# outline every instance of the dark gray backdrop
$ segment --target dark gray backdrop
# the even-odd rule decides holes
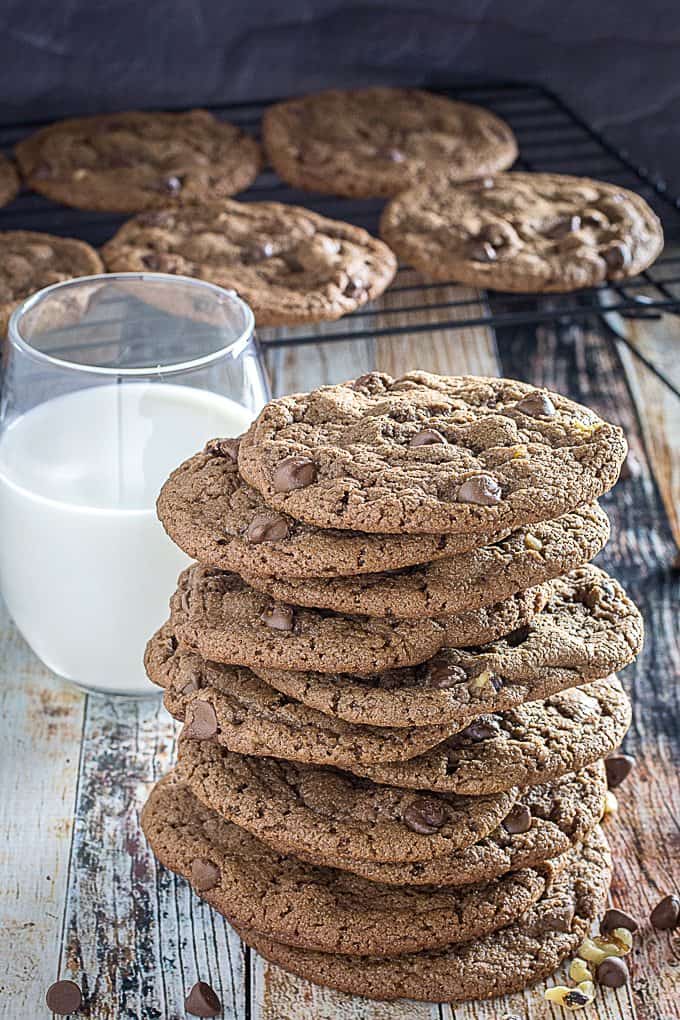
[[[557,90],[594,124],[680,190],[680,11],[678,0],[428,0],[372,0],[359,4],[329,0],[253,0],[236,3],[207,0],[0,0],[0,77],[3,119],[32,119],[75,112],[262,98],[334,84],[420,82],[434,75],[489,75],[544,82]]]

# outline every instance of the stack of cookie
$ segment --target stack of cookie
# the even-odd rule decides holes
[[[607,844],[598,827],[607,790],[603,759],[620,744],[629,723],[630,705],[614,672],[633,660],[643,640],[640,615],[617,582],[589,563],[608,539],[608,520],[596,500],[615,483],[626,451],[622,432],[583,406],[516,381],[413,373],[396,380],[382,374],[271,401],[242,440],[214,440],[172,474],[159,498],[159,517],[175,542],[199,562],[184,571],[172,600],[170,621],[149,642],[145,664],[152,680],[164,688],[167,708],[184,723],[177,767],[155,787],[143,812],[143,828],[159,861],[179,873],[263,955],[298,975],[361,996],[455,1002],[520,989],[549,974],[580,945],[604,907],[611,872]],[[592,998],[592,984],[584,979],[573,994]]]

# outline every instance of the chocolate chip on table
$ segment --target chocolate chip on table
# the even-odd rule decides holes
[[[287,538],[289,534],[288,522],[282,517],[276,514],[258,513],[252,519],[246,531],[246,537],[250,543],[256,544],[279,541]]]
[[[222,1005],[220,999],[210,985],[205,982],[199,981],[193,985],[185,1000],[185,1011],[193,1016],[204,1018],[209,1018],[219,1016],[222,1011]]]
[[[204,892],[214,888],[220,883],[221,875],[220,870],[212,861],[205,859],[197,858],[192,861],[191,868],[191,883],[194,888],[200,892]]]
[[[185,724],[182,733],[183,738],[199,740],[211,740],[216,736],[218,729],[218,722],[214,708],[210,702],[202,700],[196,700],[187,709]]]
[[[543,391],[537,390],[528,394],[515,405],[516,409],[527,415],[532,417],[551,418],[555,415],[556,409],[550,397]]]
[[[605,913],[600,924],[600,930],[602,934],[607,934],[613,931],[617,928],[624,928],[633,933],[638,930],[639,924],[637,920],[627,913],[616,908],[610,908]]]
[[[625,960],[617,957],[608,957],[596,968],[596,979],[599,984],[605,987],[612,988],[619,988],[624,986],[629,980],[629,971]]]
[[[655,906],[650,915],[650,920],[653,927],[658,930],[671,930],[676,928],[680,923],[680,897],[672,894],[665,897]]]
[[[442,804],[434,798],[420,797],[411,802],[403,813],[403,819],[408,828],[419,834],[428,835],[434,834],[444,825],[447,816]]]
[[[527,806],[519,804],[512,809],[503,821],[502,825],[509,834],[513,835],[525,833],[531,829],[532,821],[531,812]]]
[[[287,632],[291,632],[294,627],[294,611],[291,606],[274,604],[267,609],[260,617],[261,621],[271,629]]]
[[[462,483],[458,490],[457,498],[458,502],[470,503],[489,506],[500,502],[502,493],[500,485],[493,476],[486,474],[472,475]]]
[[[631,755],[623,754],[614,754],[606,758],[604,762],[608,787],[610,789],[615,789],[627,778],[635,764],[635,760]]]
[[[216,438],[208,441],[205,446],[204,451],[207,454],[227,458],[236,463],[238,459],[238,452],[240,444],[240,438],[233,439],[229,438]]]
[[[69,980],[61,980],[52,984],[48,989],[46,995],[46,1004],[51,1011],[61,1016],[66,1016],[79,1010],[83,1003],[82,993],[78,985]]]
[[[316,480],[317,472],[314,462],[309,458],[294,456],[289,456],[281,461],[275,469],[272,482],[275,492],[280,493],[287,492],[303,488],[311,484]]]
[[[434,429],[425,429],[412,436],[409,442],[410,447],[417,447],[429,445],[445,444],[446,440],[441,433]]]

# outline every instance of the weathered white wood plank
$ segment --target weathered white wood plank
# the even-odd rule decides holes
[[[375,1002],[324,988],[289,974],[253,953],[252,988],[253,1020],[440,1020],[439,1006],[423,1003],[408,1002],[404,1000],[391,1003]]]
[[[95,696],[88,699],[83,736],[83,750],[64,941],[65,968],[90,996],[90,1020],[165,1020],[182,1015],[185,992],[198,979],[209,981],[221,997],[227,1020],[242,1020],[245,1012],[244,965],[241,943],[226,923],[193,895],[187,884],[159,867],[145,842],[139,823],[139,813],[152,783],[168,771],[173,759],[176,726],[157,700],[109,699]]]
[[[59,951],[68,878],[85,695],[55,679],[35,658],[8,619],[4,606],[0,601],[0,961],[0,1019],[5,1020],[35,1020],[44,1013],[44,991],[59,975]]]

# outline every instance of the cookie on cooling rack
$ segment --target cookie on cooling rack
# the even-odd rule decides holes
[[[26,231],[0,231],[0,329],[4,333],[13,310],[22,300],[46,286],[77,277],[92,275],[102,272],[103,265],[96,251],[83,241],[43,233]]]
[[[400,256],[430,279],[449,280],[495,290],[523,292],[567,291],[632,277],[650,265],[663,249],[663,231],[659,220],[641,196],[612,184],[568,175],[512,172],[465,185],[426,183],[402,193],[387,206],[381,219],[380,234]]]
[[[101,251],[109,271],[156,271],[197,277],[223,287],[234,289],[253,309],[258,326],[281,326],[340,318],[381,294],[393,280],[397,262],[389,247],[359,227],[324,217],[303,208],[279,203],[242,203],[228,200],[216,206],[142,214],[126,223]]]
[[[16,147],[17,161],[29,187],[54,200],[78,208],[126,213],[153,208],[189,205],[223,198],[245,189],[254,181],[263,163],[259,144],[235,125],[218,120],[206,110],[193,110],[185,113],[127,112],[65,120],[51,125],[21,141]]]
[[[269,159],[280,177],[293,186],[318,192],[360,197],[392,196],[428,176],[464,180],[497,172],[511,165],[517,156],[517,143],[509,126],[486,109],[420,90],[377,87],[346,91],[330,90],[275,104],[264,113],[263,138]]]

